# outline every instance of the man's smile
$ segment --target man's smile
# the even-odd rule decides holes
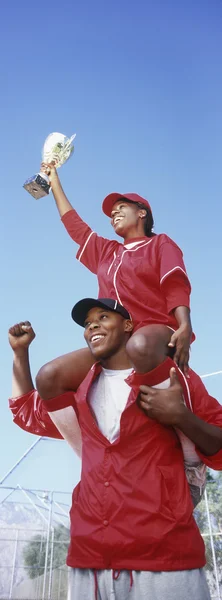
[[[96,334],[94,333],[90,338],[90,343],[94,345],[101,341],[101,340],[105,338],[105,334],[97,333]]]

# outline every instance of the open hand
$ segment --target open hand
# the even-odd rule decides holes
[[[140,386],[139,405],[145,412],[149,418],[153,419],[166,426],[178,426],[186,408],[183,401],[182,390],[181,386],[177,377],[176,369],[171,367],[170,374],[170,387],[167,389],[160,389],[154,388],[144,385]]]
[[[189,352],[191,340],[192,333],[192,329],[187,325],[181,325],[178,330],[174,332],[168,345],[170,347],[176,347],[175,354],[173,358],[181,370],[186,374],[187,374],[189,366]]]
[[[24,321],[26,322],[21,322],[10,327],[8,334],[9,343],[14,352],[21,350],[27,349],[35,337],[35,333],[29,321]]]

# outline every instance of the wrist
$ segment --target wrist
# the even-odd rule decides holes
[[[182,431],[186,421],[187,417],[189,416],[188,413],[189,412],[183,401],[182,399],[177,409],[174,414],[174,421],[172,425]]]
[[[192,329],[190,313],[190,309],[188,307],[184,306],[179,306],[174,309],[174,315],[178,323],[179,327],[184,327]]]
[[[60,181],[56,169],[52,176],[51,174],[51,179],[50,184],[53,191],[53,187],[56,187],[59,183],[60,185]]]
[[[19,360],[26,359],[28,357],[29,351],[29,347],[24,347],[20,348],[17,348],[13,350],[14,356],[14,360]]]
[[[186,322],[181,322],[180,326],[179,324],[180,329],[182,329],[184,331],[188,332],[192,332],[192,328],[191,323],[190,321],[184,321]]]

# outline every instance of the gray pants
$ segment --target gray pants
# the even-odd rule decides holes
[[[69,583],[68,600],[210,600],[210,594],[203,569],[198,569],[179,571],[158,572],[142,571],[123,571],[101,570],[95,571],[88,569],[83,569],[71,568],[69,575]]]

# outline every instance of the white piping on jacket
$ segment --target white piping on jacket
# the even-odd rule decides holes
[[[116,251],[114,251],[114,257],[108,269],[107,274],[108,276],[109,274],[111,269],[116,258]]]
[[[113,283],[118,301],[121,305],[123,305],[119,296],[116,284],[116,277],[119,269],[122,263],[123,257],[126,252],[134,252],[143,247],[147,245],[151,242],[152,242],[154,238],[152,238],[147,242],[145,242],[142,246],[141,244],[135,248],[131,249],[127,249],[123,251],[119,265],[118,265],[113,278]]]
[[[78,259],[80,262],[83,252],[84,252],[87,245],[92,235],[93,234],[96,232],[92,231],[91,232],[88,237],[85,243],[79,256]]]
[[[125,253],[131,251],[131,252],[135,252],[136,251],[142,247],[147,245],[151,242],[153,238],[152,239],[142,245],[140,245],[136,248],[132,249],[127,249],[123,251],[120,262],[114,274],[113,281],[113,282],[117,297],[119,303],[122,305],[122,303],[119,295],[118,292],[116,284],[116,277],[119,269],[122,263],[123,257]],[[191,411],[193,412],[193,408],[192,405],[190,392],[188,384],[185,376],[178,366],[178,369],[180,373],[184,380],[186,388],[188,399]],[[165,275],[162,277],[161,281],[168,275],[173,271],[176,269],[181,269],[186,276],[188,275],[186,273],[180,266],[176,267],[170,271]],[[110,268],[112,267],[113,261],[112,262]]]
[[[161,278],[160,283],[160,284],[164,281],[166,277],[170,275],[173,271],[177,270],[181,270],[185,275],[188,278],[186,271],[179,266],[177,266],[175,267],[169,271]]]
[[[193,413],[193,407],[192,405],[190,392],[188,384],[186,378],[184,374],[178,366],[177,368],[179,371],[184,380],[185,384],[188,397],[190,408]]]

